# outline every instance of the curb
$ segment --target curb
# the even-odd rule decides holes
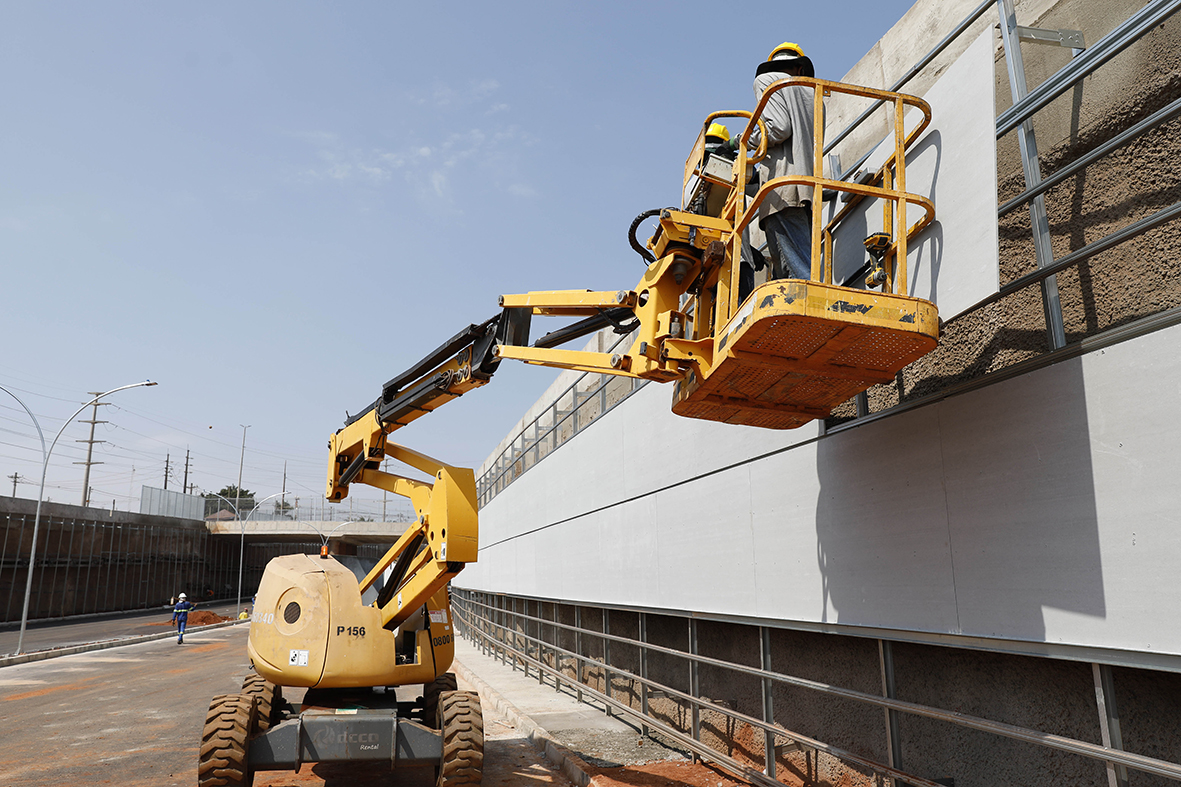
[[[172,631],[161,633],[85,644],[67,647],[30,652],[18,655],[0,656],[0,668],[81,653],[108,649],[146,642],[173,638],[177,635]],[[251,621],[232,620],[193,628],[186,631],[187,634],[194,634],[211,629],[228,627]]]
[[[452,668],[460,677],[474,686],[481,698],[482,703],[492,706],[499,713],[506,717],[525,733],[533,745],[579,787],[590,787],[594,777],[588,773],[589,765],[559,743],[544,729],[465,665],[457,657],[453,660]]]

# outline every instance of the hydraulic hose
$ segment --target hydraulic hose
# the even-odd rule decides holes
[[[647,266],[656,261],[655,256],[643,245],[636,238],[636,231],[643,222],[648,219],[660,215],[663,209],[653,209],[644,212],[638,215],[631,224],[628,232],[629,242],[632,248],[645,260]]]

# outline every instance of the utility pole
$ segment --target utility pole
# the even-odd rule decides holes
[[[242,477],[244,461],[244,451],[246,436],[246,430],[252,425],[240,425],[243,429],[242,445],[240,457],[240,463],[235,505],[240,514],[242,491]]]
[[[170,454],[166,453],[166,460],[164,472],[164,477],[163,488],[167,491],[168,483],[169,470],[170,458]]]
[[[13,492],[12,497],[16,498],[17,494],[17,484],[20,477],[18,473],[14,472],[15,473],[7,477],[13,479]]]
[[[184,479],[182,488],[182,492],[186,494],[189,492],[188,478],[189,472],[189,457],[190,451],[186,448],[186,453],[184,473]]]
[[[85,465],[83,484],[82,506],[87,506],[89,502],[90,491],[89,478],[91,465],[104,463],[92,461],[93,444],[107,442],[102,440],[95,440],[95,426],[100,423],[110,423],[106,421],[97,420],[97,407],[101,404],[106,405],[107,403],[95,400],[93,404],[92,420],[80,422],[90,424],[89,440],[75,440],[79,442],[88,444],[86,461],[73,463]],[[92,397],[100,396],[103,392],[89,392]]]
[[[386,521],[386,507],[388,496],[387,491],[383,489],[382,521],[384,524]],[[382,472],[388,472],[388,458],[382,462]]]

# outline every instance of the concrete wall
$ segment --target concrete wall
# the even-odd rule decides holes
[[[1170,709],[1181,700],[1181,634],[1173,624],[1180,599],[1174,566],[1181,547],[1173,489],[1180,428],[1170,413],[1181,379],[1178,319],[1145,320],[1181,306],[1181,226],[1174,220],[1057,276],[1069,345],[1049,366],[1040,288],[1024,289],[947,326],[936,351],[869,393],[870,412],[885,416],[854,425],[855,404],[846,404],[826,422],[783,434],[682,420],[668,413],[669,391],[650,384],[520,476],[482,509],[480,562],[466,569],[456,585],[559,602],[549,614],[568,622],[572,605],[582,605],[584,621],[608,606],[615,633],[633,630],[637,610],[646,609],[654,642],[678,646],[686,616],[705,618],[702,648],[747,663],[757,662],[755,626],[771,626],[776,669],[866,691],[881,690],[873,639],[893,640],[900,697],[1099,743],[1099,727],[1090,662],[1113,664],[1127,749],[1176,762],[1181,760],[1181,727]],[[1175,15],[1035,117],[1043,174],[1049,174],[1181,95],[1181,20]],[[1046,193],[1054,255],[1058,258],[1181,199],[1181,123],[1174,120],[1115,152]],[[955,777],[957,785],[1108,783],[1100,765],[934,722],[908,718],[902,723],[903,767],[930,778]],[[887,87],[971,9],[973,2],[920,0],[851,73],[847,81]],[[776,694],[777,720],[791,728],[884,761],[882,715],[793,690]],[[1016,4],[1019,25],[1081,29],[1092,45],[1143,3],[1033,0]],[[1036,269],[1027,211],[1020,208],[998,223],[1001,286]],[[992,10],[905,90],[923,95],[976,36],[997,22]],[[997,145],[998,200],[1018,195],[1026,186],[1011,133]],[[717,674],[703,691],[758,716],[757,685]],[[1064,64],[1069,50],[1023,45],[1032,88]],[[867,783],[851,773],[799,758],[782,766],[819,783]],[[718,724],[718,745],[759,749],[748,732]],[[996,111],[1009,106],[1008,74],[996,63]],[[882,137],[872,125],[848,143],[849,155]],[[850,111],[831,104],[829,134]],[[620,646],[611,656],[629,664],[637,652]],[[661,677],[677,682],[685,670],[674,664]],[[1166,782],[1134,773],[1135,787]],[[670,705],[655,710],[671,719],[683,711]]]
[[[237,573],[237,544],[214,545],[201,521],[48,503],[42,506],[29,611],[30,619],[53,618],[108,611],[146,608],[166,604],[170,597],[183,590],[199,599],[205,587],[221,589]],[[20,620],[33,542],[36,500],[0,498],[0,621]]]
[[[461,576],[464,587],[606,604],[1010,640],[1029,644],[1054,643],[1181,657],[1181,631],[1157,625],[1181,604],[1181,586],[1170,581],[1180,540],[1166,490],[1181,459],[1181,426],[1167,415],[1174,391],[1160,379],[1181,379],[1181,360],[1170,350],[1181,337],[1181,328],[1174,327],[900,415],[819,438],[816,425],[786,434],[683,420],[668,413],[668,390],[650,385],[520,478],[481,511],[481,559]]]

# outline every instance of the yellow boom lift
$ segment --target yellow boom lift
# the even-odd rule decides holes
[[[414,366],[383,385],[380,397],[331,436],[326,498],[340,502],[356,482],[410,498],[417,518],[376,565],[360,567],[356,558],[290,555],[270,561],[259,586],[247,650],[254,667],[241,692],[212,699],[199,759],[200,785],[251,785],[254,770],[298,768],[304,762],[382,761],[394,766],[435,766],[440,786],[479,784],[484,743],[479,701],[474,693],[455,691],[453,631],[447,583],[477,557],[477,509],[474,473],[433,459],[388,440],[390,433],[490,380],[501,359],[674,383],[673,412],[687,417],[779,429],[799,427],[876,383],[892,381],[897,371],[935,347],[940,324],[934,303],[906,295],[906,244],[935,218],[930,200],[905,191],[905,151],[931,122],[928,104],[913,96],[795,76],[769,87],[753,112],[719,112],[707,117],[684,168],[682,208],[657,211],[659,225],[644,247],[631,239],[650,264],[634,289],[607,292],[553,291],[501,296],[501,313],[481,324],[469,326]],[[833,92],[879,100],[894,114],[893,153],[873,177],[855,183],[814,176],[770,179],[747,200],[749,172],[765,154],[765,141],[748,157],[746,144],[773,92],[801,83],[812,87],[815,98],[814,172],[822,173],[822,100]],[[742,233],[771,189],[794,183],[812,188],[813,245],[811,279],[767,281],[739,300]],[[850,287],[832,281],[834,229],[866,197],[882,203],[884,232],[866,238],[870,274]],[[613,354],[564,350],[557,346],[609,326],[636,334],[627,352]],[[726,116],[748,121],[734,157],[707,148],[705,129]],[[528,343],[534,315],[582,318]],[[821,220],[824,192],[851,193],[851,200],[826,224]],[[284,708],[282,687],[308,687],[300,713]],[[379,470],[387,458],[408,465],[429,481]],[[919,108],[923,118],[909,132],[903,127],[906,107]],[[422,697],[397,699],[395,688],[422,684]],[[908,223],[908,204],[922,209],[921,219]]]

